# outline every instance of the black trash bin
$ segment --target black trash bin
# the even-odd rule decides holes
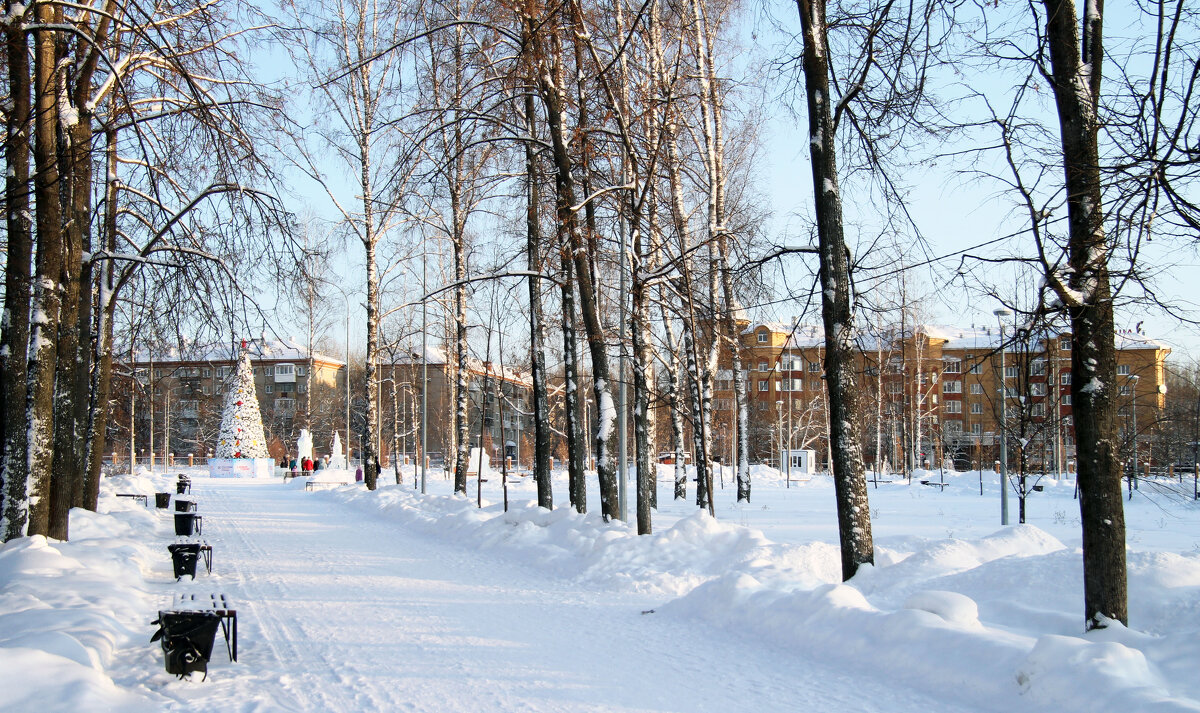
[[[174,575],[177,580],[184,576],[189,574],[194,581],[196,574],[197,564],[201,554],[201,545],[197,543],[175,543],[167,546],[172,558]]]
[[[202,517],[194,512],[176,512],[174,516],[175,522],[175,534],[178,536],[189,537],[194,535],[201,534],[202,526]]]
[[[155,499],[156,507],[160,509],[164,509],[169,507],[171,495],[170,493],[159,492],[155,494]]]
[[[222,618],[215,612],[193,611],[160,611],[158,619],[152,623],[160,626],[150,641],[161,640],[164,653],[166,671],[181,678],[197,671],[206,674],[217,630]]]
[[[175,503],[175,512],[195,512],[197,508],[195,501],[176,498]]]
[[[190,481],[181,480],[177,482],[177,494],[181,494],[190,493],[191,487]]]

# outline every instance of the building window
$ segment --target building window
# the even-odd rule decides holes
[[[1130,375],[1130,366],[1126,364],[1119,364],[1117,367],[1117,375],[1123,375],[1125,376]]]
[[[943,403],[943,408],[945,413],[956,414],[962,412],[962,402],[955,400],[948,400]]]
[[[946,373],[955,374],[960,373],[961,367],[961,362],[957,359],[946,359],[943,363],[943,372]]]
[[[946,429],[947,433],[956,434],[962,433],[962,422],[958,420],[950,420],[945,422]]]
[[[820,382],[816,380],[811,380],[809,388],[813,391],[820,391],[821,389]]]
[[[1046,374],[1046,362],[1042,359],[1037,359],[1031,362],[1031,374],[1035,376],[1040,376]]]
[[[768,361],[759,361],[758,366],[758,372],[765,372],[769,371]]]
[[[975,363],[970,366],[969,373],[974,374],[982,374],[982,363]]]
[[[1060,384],[1065,386],[1066,385],[1070,385],[1072,382],[1072,376],[1070,372],[1065,372],[1060,375]]]
[[[764,379],[758,382],[758,390],[761,392],[769,392],[769,381]]]
[[[161,369],[155,369],[154,372],[154,378],[157,379],[161,378]]]
[[[1128,384],[1120,385],[1120,395],[1128,395],[1131,393],[1131,389]]]
[[[1062,405],[1068,406],[1072,406],[1072,397],[1070,394],[1066,394],[1061,397],[1061,401]]]
[[[296,366],[296,374],[299,376],[306,376],[307,371],[305,366]]]
[[[274,392],[273,391],[273,384],[266,384],[265,387],[265,393],[269,394]]]
[[[287,364],[282,364],[275,367],[275,374],[284,376],[291,375],[294,373],[293,365]]]
[[[1043,403],[1036,403],[1032,405],[1031,414],[1034,417],[1043,417],[1045,414],[1045,407]]]
[[[275,368],[272,366],[264,367],[264,375],[269,376],[273,376],[275,372]]]
[[[1045,384],[1041,383],[1030,383],[1030,391],[1032,396],[1044,396],[1046,392],[1045,388]]]
[[[210,390],[208,385],[204,385],[202,390],[205,395],[209,394]]]
[[[952,394],[958,394],[962,392],[960,381],[943,381],[943,393]]]
[[[765,401],[759,401],[757,405],[758,410],[763,411],[767,410],[767,402]]]
[[[768,332],[764,330],[757,333],[757,343],[764,344],[768,342]]]
[[[977,395],[981,395],[984,393],[983,386],[977,383],[971,383],[969,389],[970,394]]]
[[[977,435],[981,435],[982,431],[982,425],[978,423],[974,423],[976,424],[972,424],[971,429],[972,434]]]
[[[211,370],[209,368],[205,368],[203,369],[202,370],[202,377],[205,378],[209,378]]]
[[[281,398],[276,400],[276,409],[287,412],[295,412],[295,400],[290,398]]]
[[[1071,338],[1068,336],[1064,336],[1059,338],[1059,349],[1063,351],[1069,351],[1071,348]]]
[[[1016,378],[1018,375],[1018,371],[1016,366],[1006,366],[1004,370],[1004,378]]]
[[[816,373],[821,370],[821,366],[819,362],[813,361],[808,361],[808,371],[811,373]]]
[[[979,415],[983,413],[982,404],[978,403],[972,403],[970,406],[970,413],[975,415]]]

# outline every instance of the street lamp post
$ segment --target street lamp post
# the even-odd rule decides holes
[[[1006,413],[1007,397],[1006,370],[1004,328],[1004,318],[1011,316],[1013,312],[1002,307],[996,309],[993,313],[998,319],[1000,342],[1000,420],[999,433],[1000,437],[1001,495],[1001,524],[1005,526],[1009,525],[1007,458],[1006,439],[1007,420]]]
[[[783,400],[777,400],[776,402],[778,423],[779,459],[779,463],[780,471],[783,471],[784,446],[783,445]]]
[[[1140,376],[1135,374],[1129,377],[1132,395],[1132,428],[1133,450],[1133,466],[1131,474],[1130,485],[1131,490],[1135,488],[1137,483],[1139,454],[1138,449],[1137,408],[1137,387]]]

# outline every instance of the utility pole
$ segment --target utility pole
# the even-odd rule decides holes
[[[1003,307],[995,309],[993,313],[997,316],[999,327],[1000,345],[1000,426],[999,424],[1001,479],[1000,485],[1001,495],[1001,524],[1006,527],[1009,523],[1007,459],[1006,438],[1007,419],[1006,414],[1007,395],[1004,326],[1004,319],[1014,314],[1009,310]]]

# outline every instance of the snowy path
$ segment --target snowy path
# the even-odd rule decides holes
[[[404,526],[271,481],[197,479],[195,492],[205,518],[205,538],[214,546],[215,574],[171,587],[228,593],[239,609],[240,639],[239,663],[228,664],[223,650],[215,652],[208,681],[122,682],[161,699],[166,710],[213,711],[777,711],[870,711],[938,713],[963,709],[880,681],[853,679],[790,652],[677,619],[640,612],[660,604],[649,596],[593,591],[569,581],[408,530]],[[143,663],[162,654],[150,649],[138,655]]]

